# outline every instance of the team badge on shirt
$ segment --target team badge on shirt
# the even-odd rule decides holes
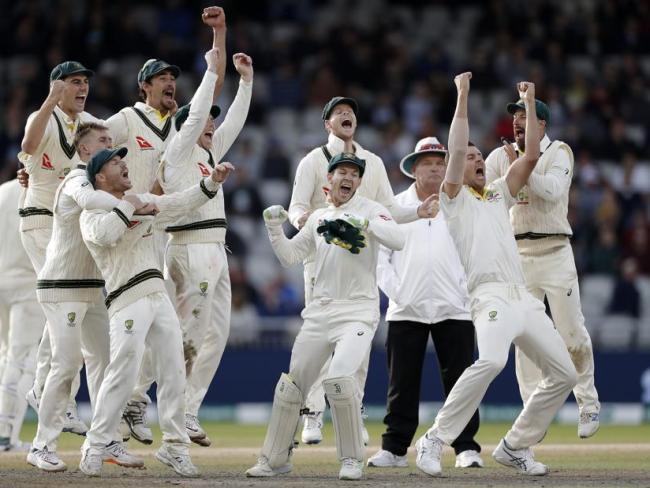
[[[201,172],[201,175],[205,177],[210,176],[211,173],[207,166],[203,163],[199,162],[200,163],[197,163],[199,168]]]
[[[69,312],[67,315],[68,321],[67,325],[70,327],[75,327],[76,323],[75,324],[76,314],[75,312]]]
[[[485,200],[489,202],[496,202],[501,200],[502,196],[500,192],[492,190],[488,190],[485,194]]]
[[[495,310],[493,310],[488,313],[489,321],[496,321],[497,317],[497,311]]]
[[[141,136],[136,136],[135,139],[141,150],[152,150],[155,148],[148,141]]]
[[[199,285],[200,295],[204,297],[207,296],[208,283],[207,281],[203,281],[199,283]]]
[[[41,164],[41,168],[50,171],[54,171],[54,168],[49,157],[46,153],[43,153],[42,158]]]
[[[129,319],[125,320],[125,333],[128,334],[132,334],[133,332],[132,327],[133,329],[134,322],[132,319]]]

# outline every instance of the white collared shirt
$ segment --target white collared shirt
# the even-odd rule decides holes
[[[390,321],[411,321],[432,324],[450,319],[461,320],[470,320],[466,276],[442,212],[432,219],[422,219],[398,226],[405,237],[405,247],[400,251],[393,251],[382,246],[380,250],[377,271],[378,285],[390,300],[386,318]],[[396,196],[396,200],[403,205],[419,205],[419,201],[414,182],[408,189]]]

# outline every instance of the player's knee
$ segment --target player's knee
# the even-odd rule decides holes
[[[569,364],[558,373],[556,380],[557,381],[566,387],[567,390],[572,390],[576,386],[578,379],[576,368],[571,364]]]
[[[507,358],[503,359],[491,358],[489,359],[480,359],[475,362],[470,368],[475,368],[479,372],[483,374],[491,379],[495,378],[504,368],[507,362]]]

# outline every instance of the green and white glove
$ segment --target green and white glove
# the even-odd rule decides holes
[[[362,231],[366,230],[369,222],[367,218],[360,217],[349,213],[343,213],[340,217],[340,219],[348,223]]]
[[[281,226],[288,218],[288,214],[286,210],[280,205],[274,205],[267,208],[263,211],[263,216],[266,226],[271,227],[277,226]]]
[[[326,243],[336,245],[355,254],[359,254],[361,248],[366,247],[366,242],[365,237],[359,228],[342,219],[337,219],[333,221],[325,220],[318,226],[317,231],[325,239]]]

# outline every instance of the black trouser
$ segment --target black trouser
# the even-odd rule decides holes
[[[382,437],[382,448],[396,455],[405,455],[418,427],[418,419],[422,370],[429,335],[430,333],[436,350],[445,399],[464,370],[474,362],[475,331],[471,321],[457,320],[446,320],[435,324],[427,324],[409,321],[389,321],[386,343],[389,380],[387,403],[387,414],[384,419],[384,424],[388,427]],[[463,431],[452,444],[456,454],[468,450],[481,451],[479,444],[473,440],[479,428],[479,413],[477,409]]]

